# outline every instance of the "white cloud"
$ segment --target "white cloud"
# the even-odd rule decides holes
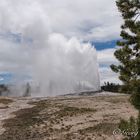
[[[72,1],[66,0],[55,0],[51,0],[51,3],[50,1],[46,2],[46,6],[48,9],[48,14],[50,18],[50,22],[52,26],[52,30],[53,28],[56,32],[60,32],[63,34],[70,36],[77,36],[81,39],[90,40],[97,40],[99,41],[115,39],[119,37],[119,32],[121,20],[115,2],[115,0],[70,0]],[[52,9],[55,9],[55,12],[52,12]]]
[[[5,79],[1,77],[0,76],[0,81],[3,81]]]
[[[115,73],[111,70],[110,65],[113,64],[117,64],[115,65],[119,64],[119,63],[116,58],[115,59],[114,53],[116,49],[115,48],[113,49],[107,49],[99,51],[98,52],[98,61],[100,66],[99,68],[100,76],[101,84],[104,84],[104,82],[109,82],[107,81],[114,83],[121,83],[119,79],[118,78],[118,74]]]
[[[23,32],[28,29],[26,29],[27,25],[32,27],[32,23],[36,21],[37,20],[43,21],[44,25],[49,23],[50,27],[50,31],[60,33],[69,37],[75,36],[82,40],[95,40],[99,41],[115,39],[119,37],[119,32],[121,21],[115,2],[115,0],[44,0],[46,1],[40,0],[11,0],[1,0],[0,7],[0,29],[7,30],[11,30],[15,32]],[[40,23],[39,28],[42,24],[42,23]]]
[[[106,49],[98,51],[98,61],[100,65],[109,65],[113,64],[118,63],[117,59],[115,58],[114,53],[116,49],[114,48],[110,48],[112,49]]]
[[[118,74],[117,74],[113,72],[112,71],[109,67],[100,67],[99,69],[100,75],[101,85],[105,84],[103,83],[105,82],[109,82],[119,84],[117,83],[121,84],[121,82],[118,78]]]

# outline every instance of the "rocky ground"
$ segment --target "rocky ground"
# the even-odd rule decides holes
[[[85,96],[62,96],[47,98],[16,98],[0,97],[0,140],[121,140],[121,136],[114,136],[113,131],[118,128],[118,124],[121,119],[128,119],[132,116],[137,117],[137,112],[134,108],[129,102],[129,95],[119,95],[107,93],[103,93],[99,96],[89,96],[91,95]]]

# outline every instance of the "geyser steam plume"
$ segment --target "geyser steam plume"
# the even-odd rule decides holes
[[[83,43],[75,37],[66,37],[60,33],[56,33],[51,27],[51,21],[47,15],[47,8],[44,8],[44,5],[48,5],[43,0],[43,4],[39,1],[32,0],[22,1],[16,1],[16,9],[14,4],[9,0],[3,0],[1,4],[0,13],[0,57],[1,63],[0,72],[4,72],[13,73],[12,82],[16,83],[23,82],[27,83],[29,79],[33,87],[38,87],[38,91],[32,89],[32,96],[43,96],[64,94],[71,93],[86,91],[96,91],[100,89],[99,77],[97,60],[96,51],[94,47],[87,43]],[[20,94],[18,92],[16,95]],[[7,7],[9,7],[7,11]]]
[[[45,94],[47,93],[51,95],[71,93],[86,91],[96,91],[100,89],[99,84],[99,78],[97,61],[96,50],[89,44],[80,44],[80,42],[75,38],[68,40],[61,35],[57,34],[53,34],[49,36],[48,41],[48,47],[47,47],[43,49],[38,53],[38,57],[36,57],[35,62],[36,62],[35,75],[36,80],[34,78],[34,81],[36,81],[40,82],[41,89],[41,93]]]

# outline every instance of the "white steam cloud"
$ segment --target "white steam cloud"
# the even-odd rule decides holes
[[[95,91],[100,89],[97,59],[96,52],[95,48],[89,44],[81,43],[76,37],[72,37],[68,39],[62,34],[53,32],[50,23],[49,19],[46,12],[40,3],[36,1],[31,1],[27,0],[26,2],[22,0],[18,1],[18,0],[9,1],[11,0],[2,0],[0,6],[0,72],[8,72],[12,73],[17,76],[12,80],[17,83],[25,81],[29,78],[24,77],[30,77],[29,79],[32,80],[32,84],[40,87],[40,93],[34,91],[32,94],[34,96],[41,96],[56,95],[76,92],[87,91]]]
[[[42,93],[46,94],[45,93],[45,90],[46,91],[52,95],[68,93],[87,91],[95,91],[99,90],[99,80],[98,69],[96,51],[90,44],[83,44],[79,42],[76,38],[72,38],[68,40],[63,36],[59,34],[51,34],[48,38],[48,44],[47,42],[48,47],[46,47],[37,52],[38,55],[35,57],[35,71],[34,69],[35,75],[34,75],[37,79],[37,81],[41,82],[40,84],[42,87]]]

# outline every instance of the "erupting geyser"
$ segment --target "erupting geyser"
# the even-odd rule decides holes
[[[25,88],[19,88],[19,85],[25,85],[30,81],[31,89],[31,96],[50,96],[71,93],[87,91],[96,91],[100,90],[99,75],[98,71],[97,56],[95,48],[89,43],[83,43],[80,37],[77,38],[73,31],[68,35],[66,35],[60,31],[56,29],[53,23],[52,17],[48,11],[50,10],[49,6],[47,1],[30,0],[24,1],[16,1],[16,9],[14,4],[9,0],[3,0],[1,4],[0,13],[0,61],[1,59],[0,68],[0,72],[6,72],[11,74],[11,84],[16,86],[15,90],[12,86],[13,95],[21,95],[25,93]],[[54,8],[54,23],[59,22],[57,14]],[[69,26],[64,27],[69,29]]]
[[[72,93],[88,91],[98,91],[100,88],[99,77],[97,60],[97,56],[95,48],[89,44],[83,44],[81,43],[75,38],[68,40],[61,35],[59,34],[53,34],[49,36],[48,41],[48,47],[45,48],[41,50],[35,60],[36,66],[34,69],[35,77],[34,81],[36,81],[40,86],[42,95],[56,95]]]

